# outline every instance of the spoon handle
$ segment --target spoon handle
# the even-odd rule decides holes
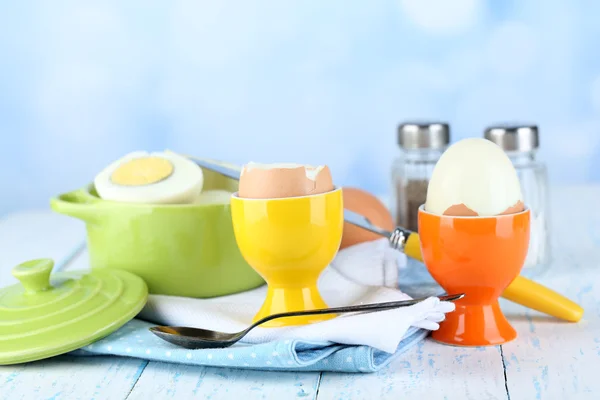
[[[389,310],[397,308],[411,306],[421,302],[429,298],[430,297],[415,299],[408,300],[377,303],[331,308],[309,310],[297,311],[283,313],[273,314],[257,321],[245,330],[248,331],[259,325],[274,319],[288,317],[312,315],[349,313],[353,312],[368,311],[378,311]],[[451,295],[439,296],[438,297],[440,301],[455,301],[464,297],[464,293]]]

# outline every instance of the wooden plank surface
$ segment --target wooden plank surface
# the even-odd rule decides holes
[[[61,356],[16,367],[0,366],[0,399],[13,400],[57,400],[64,399],[68,400],[77,399],[113,400],[125,400],[142,373],[147,362],[130,358],[106,357],[83,357]]]
[[[508,388],[512,400],[547,399],[600,399],[600,381],[599,377],[600,358],[600,260],[586,261],[560,256],[553,266],[540,281],[552,288],[560,288],[561,293],[571,298],[583,306],[585,311],[583,319],[578,323],[559,322],[545,315],[503,301],[504,309],[509,319],[519,334],[518,339],[503,346],[507,376]]]
[[[500,347],[474,348],[449,347],[427,340],[407,352],[404,356],[395,360],[387,367],[375,373],[358,377],[353,375],[343,374],[323,373],[318,399],[342,399],[346,400],[373,399],[441,399],[454,400],[507,399]]]
[[[315,399],[320,377],[320,373],[269,372],[224,368],[218,368],[180,365],[156,362],[151,362],[146,368],[141,378],[135,386],[129,398],[143,400],[153,398],[158,398],[162,399],[171,398],[185,399],[194,398],[217,400],[222,399],[242,399],[246,400],[261,399]]]

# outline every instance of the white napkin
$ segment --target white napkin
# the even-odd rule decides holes
[[[345,277],[352,281],[366,285],[383,286],[394,288],[398,288],[399,268],[406,266],[407,260],[406,255],[396,250],[391,247],[387,238],[383,238],[375,241],[366,242],[357,244],[339,251],[331,266]]]
[[[300,326],[273,328],[255,328],[243,340],[248,343],[262,343],[283,339],[296,339],[321,342],[328,341],[345,344],[370,346],[392,354],[410,326],[433,330],[439,329],[438,322],[444,321],[445,313],[455,310],[452,302],[441,302],[434,296],[416,305],[380,312],[344,315],[323,322]],[[158,295],[150,295],[147,304],[138,317],[158,324],[197,327],[226,332],[241,331],[251,324],[251,320],[262,304],[266,293],[266,284],[256,289],[232,295],[208,299],[197,299]],[[383,281],[384,261],[389,263],[390,257],[381,257],[382,249],[380,241],[366,243],[341,250],[336,259],[322,274],[318,283],[319,290],[326,303],[331,307],[411,299],[409,296],[394,288],[364,284],[359,281],[373,282],[378,273]],[[349,279],[337,270],[339,269],[354,277],[355,281]]]

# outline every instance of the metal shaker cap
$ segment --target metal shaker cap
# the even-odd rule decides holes
[[[539,138],[538,127],[535,125],[518,125],[500,124],[486,128],[484,134],[484,138],[489,140],[497,144],[505,151],[512,151],[525,152],[534,150],[539,147]]]
[[[443,148],[449,144],[450,140],[450,129],[448,123],[434,122],[406,122],[398,125],[398,142],[399,146],[405,149],[438,149]]]

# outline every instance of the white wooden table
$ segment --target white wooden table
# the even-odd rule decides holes
[[[585,307],[584,319],[578,324],[564,323],[507,302],[502,303],[503,308],[520,335],[516,341],[502,346],[479,348],[458,348],[441,345],[427,340],[394,361],[378,373],[364,375],[360,374],[265,372],[203,367],[191,367],[119,357],[96,357],[84,358],[65,356],[23,365],[0,367],[0,399],[160,399],[164,398],[257,399],[401,399],[524,399],[600,399],[600,186],[553,188],[554,227],[555,260],[550,268],[539,280],[577,301]],[[0,221],[0,287],[15,282],[9,273],[13,266],[26,260],[39,257],[53,257],[61,269],[87,269],[83,224],[73,219],[44,210],[23,212],[5,216]]]

